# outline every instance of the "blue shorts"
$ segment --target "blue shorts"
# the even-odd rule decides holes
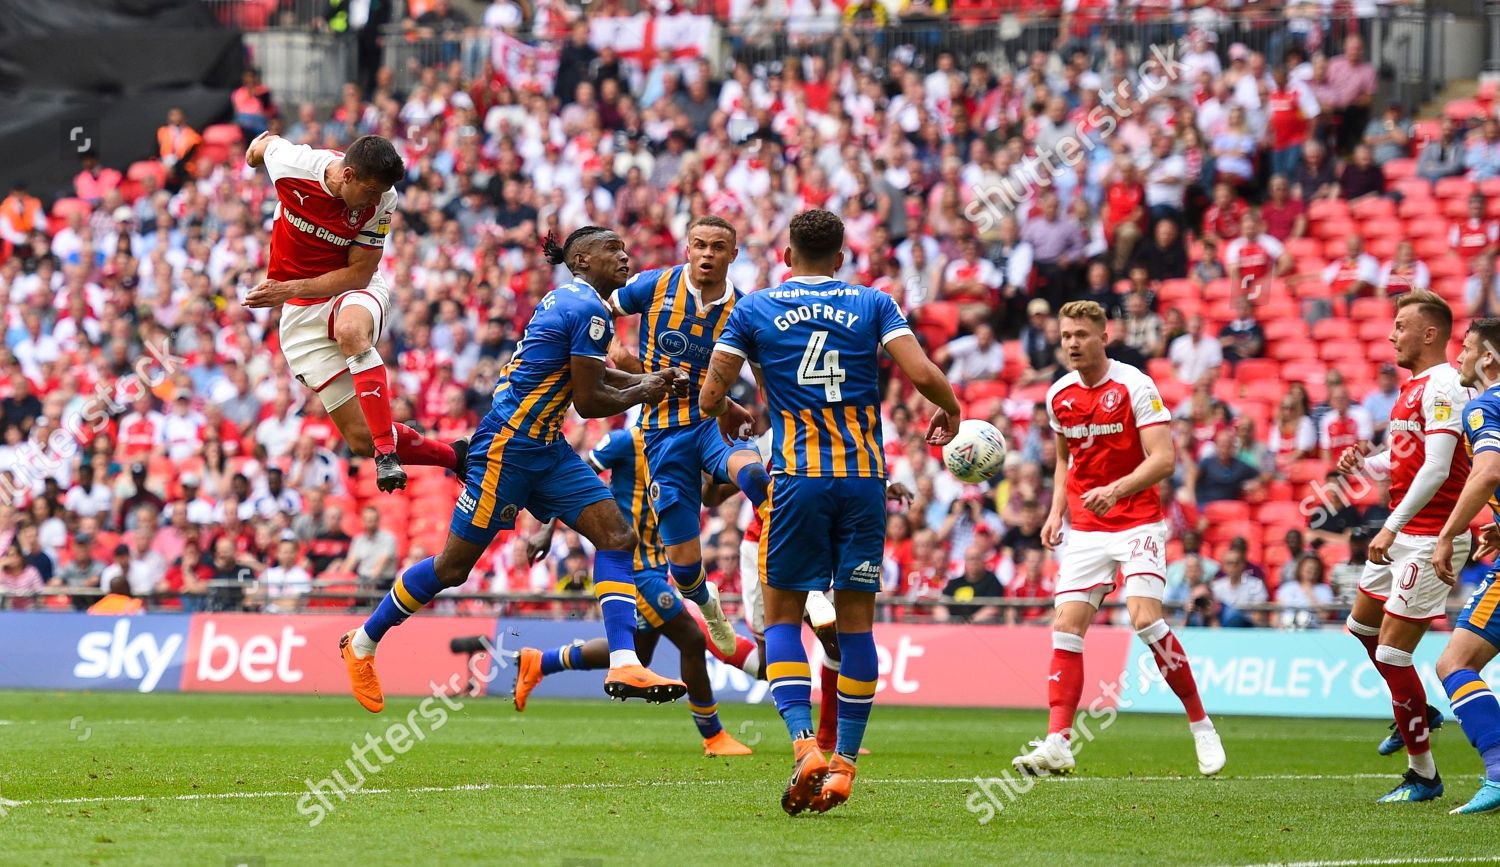
[[[1466,602],[1456,621],[1455,628],[1463,628],[1479,635],[1496,648],[1500,648],[1500,582],[1496,582],[1496,572],[1490,572],[1472,593]]]
[[[513,529],[519,509],[527,509],[539,522],[559,518],[574,527],[582,510],[597,502],[613,499],[611,492],[564,438],[553,442],[541,442],[501,426],[487,416],[480,424],[471,441],[464,488],[455,507],[449,530],[472,544],[487,546],[501,529]]]
[[[659,520],[662,543],[668,547],[698,538],[700,531],[702,474],[706,472],[718,483],[734,483],[728,474],[729,457],[734,451],[745,450],[753,452],[759,461],[759,449],[752,440],[741,440],[731,444],[723,440],[716,419],[706,418],[686,426],[649,430],[645,431],[645,452],[652,479],[651,495]]]
[[[637,631],[647,631],[659,628],[683,612],[683,602],[677,590],[668,577],[667,568],[663,566],[653,567],[635,574],[637,609]]]
[[[834,478],[810,478],[773,474],[759,546],[761,582],[779,589],[797,591],[857,590],[874,593],[880,589],[881,569],[884,553],[886,514],[885,480],[856,477]]]

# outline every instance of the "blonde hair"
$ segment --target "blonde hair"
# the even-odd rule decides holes
[[[1428,290],[1414,289],[1400,296],[1396,301],[1396,310],[1411,306],[1417,306],[1420,313],[1428,318],[1445,334],[1451,334],[1453,323],[1453,315],[1450,305],[1440,296]]]
[[[1059,318],[1082,319],[1091,321],[1102,329],[1106,326],[1107,318],[1103,307],[1095,301],[1070,301],[1061,307],[1058,314]]]

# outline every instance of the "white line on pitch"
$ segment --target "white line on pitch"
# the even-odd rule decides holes
[[[595,790],[627,789],[666,786],[692,786],[755,783],[760,781],[718,779],[714,780],[663,780],[581,783],[482,783],[402,788],[363,787],[349,794],[357,795],[446,793],[451,792]],[[197,801],[296,797],[307,793],[307,789],[289,791],[277,791],[95,796],[23,800],[13,803],[17,806],[156,801]],[[1279,780],[1315,780],[1338,781],[1388,777],[1390,774],[1329,774],[1325,775],[1258,775],[1224,778],[1224,782]],[[1043,782],[1078,783],[1153,782],[1186,781],[1195,778],[1186,776],[1076,777],[1039,778]],[[904,778],[869,779],[861,784],[888,785],[950,785],[973,784],[974,777],[918,779]]]
[[[1495,864],[1496,855],[1478,855],[1474,856],[1460,855],[1440,855],[1417,858],[1360,858],[1347,861],[1272,861],[1265,864],[1251,864],[1250,867],[1361,867],[1366,864]]]

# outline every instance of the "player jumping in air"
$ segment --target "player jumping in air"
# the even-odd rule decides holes
[[[1392,512],[1371,544],[1348,625],[1389,687],[1395,721],[1392,734],[1378,747],[1381,754],[1390,755],[1406,745],[1409,766],[1400,784],[1378,800],[1385,803],[1426,801],[1440,796],[1444,790],[1430,748],[1430,729],[1441,725],[1443,715],[1430,705],[1411,656],[1433,621],[1444,618],[1449,588],[1430,566],[1438,535],[1465,485],[1469,467],[1468,455],[1458,448],[1462,414],[1470,393],[1460,382],[1460,373],[1447,362],[1446,349],[1452,333],[1452,311],[1440,295],[1417,289],[1400,296],[1390,338],[1398,365],[1414,374],[1397,396],[1389,423],[1388,450],[1365,457],[1361,448],[1346,449],[1339,459],[1337,470],[1348,475],[1363,467],[1372,477],[1389,477]],[[1461,569],[1470,554],[1471,540],[1466,532],[1452,548],[1453,569]]]
[[[735,228],[718,216],[700,216],[689,223],[687,237],[688,264],[640,272],[609,299],[617,315],[641,314],[639,359],[624,350],[612,355],[618,368],[637,371],[677,366],[689,375],[692,394],[645,409],[641,421],[652,479],[652,500],[658,515],[670,574],[684,596],[698,605],[708,623],[713,641],[724,654],[733,653],[736,633],[724,615],[715,586],[705,580],[700,542],[701,482],[705,472],[718,483],[735,483],[757,507],[763,501],[768,475],[755,444],[742,438],[726,444],[713,421],[700,412],[697,390],[705,380],[711,351],[743,294],[727,280],[727,271],[737,252]]]
[[[950,384],[923,352],[894,301],[882,292],[832,278],[843,265],[844,225],[830,211],[810,210],[793,217],[784,259],[791,272],[785,283],[747,296],[734,308],[716,346],[698,401],[705,415],[716,417],[726,438],[744,437],[752,420],[748,412],[726,397],[746,360],[760,368],[770,414],[773,440],[770,491],[763,507],[759,565],[765,608],[766,671],[775,702],[793,740],[794,771],[781,799],[788,814],[829,809],[849,799],[860,746],[876,690],[878,663],[872,627],[883,556],[886,515],[885,467],[880,419],[878,355],[882,344],[921,394],[938,406],[928,429],[928,443],[944,445],[957,429],[961,411]],[[812,730],[810,666],[800,638],[807,593],[833,588],[841,666],[837,683],[838,741],[831,762],[819,749]]]
[[[499,530],[513,528],[520,508],[544,522],[557,516],[596,546],[594,583],[610,650],[605,692],[616,698],[640,697],[652,702],[675,700],[686,692],[682,682],[660,677],[641,665],[634,649],[636,599],[631,556],[639,541],[608,489],[562,436],[562,425],[570,404],[585,418],[609,417],[638,404],[652,405],[686,386],[686,377],[676,369],[636,376],[605,366],[613,326],[603,299],[627,280],[630,259],[617,233],[592,225],[573,232],[561,246],[550,235],[543,246],[550,263],[567,265],[574,278],[548,293],[538,305],[512,358],[500,374],[491,409],[474,433],[463,491],[453,512],[448,539],[441,554],[420,561],[402,574],[363,626],[342,636],[340,646],[357,700],[372,713],[382,710],[383,698],[374,665],[376,646],[387,631],[430,602],[443,588],[461,585]]]
[[[1061,342],[1072,371],[1051,387],[1046,403],[1058,450],[1054,490],[1066,492],[1066,497],[1056,497],[1042,531],[1042,542],[1050,548],[1062,547],[1056,593],[1052,660],[1048,681],[1050,716],[1047,736],[1012,761],[1018,771],[1033,774],[1072,772],[1075,765],[1070,739],[1083,688],[1084,636],[1105,596],[1115,587],[1117,572],[1123,568],[1125,602],[1136,633],[1150,649],[1168,685],[1183,702],[1195,742],[1200,773],[1214,775],[1226,764],[1221,742],[1200,700],[1184,649],[1163,618],[1166,529],[1155,486],[1172,472],[1174,462],[1168,414],[1150,377],[1133,367],[1107,358],[1105,351],[1105,313],[1098,303],[1081,301],[1065,304],[1059,311]],[[1071,527],[1064,546],[1063,521],[1071,514]]]
[[[703,739],[705,756],[749,755],[752,751],[730,735],[720,722],[705,659],[707,647],[704,628],[690,615],[668,577],[655,514],[648,499],[651,478],[646,465],[643,431],[637,426],[613,431],[585,457],[596,472],[611,472],[609,486],[619,507],[630,520],[640,541],[633,554],[636,575],[637,651],[646,660],[658,634],[663,634],[680,650],[682,679],[686,685],[691,715]],[[514,700],[517,711],[524,711],[529,694],[546,675],[571,670],[589,670],[608,666],[609,654],[607,643],[599,638],[544,651],[530,647],[520,650]],[[555,522],[551,522],[539,537],[528,542],[528,551],[544,554],[550,548]],[[741,664],[755,651],[753,643],[739,636]]]
[[[394,187],[406,170],[390,142],[378,136],[360,136],[342,153],[296,145],[275,135],[262,134],[251,142],[245,156],[250,167],[266,166],[277,195],[266,280],[248,292],[243,303],[252,309],[284,306],[280,323],[281,351],[297,380],[317,393],[353,454],[375,458],[377,487],[386,493],[406,487],[404,463],[440,466],[463,474],[460,463],[468,443],[441,444],[392,419],[390,386],[384,361],[375,347],[388,321],[389,290],[378,270],[397,197]]]
[[[1452,586],[1461,559],[1456,555],[1460,539],[1470,538],[1470,526],[1487,503],[1495,520],[1500,523],[1500,319],[1485,318],[1472,321],[1458,358],[1462,386],[1484,389],[1463,411],[1464,444],[1472,462],[1467,481],[1439,535],[1431,556],[1431,566],[1440,581]],[[1500,652],[1500,585],[1493,570],[1469,597],[1458,618],[1451,637],[1437,663],[1437,673],[1464,732],[1484,760],[1485,774],[1480,789],[1467,803],[1450,811],[1458,815],[1500,811],[1500,703],[1479,673]],[[1494,523],[1485,528],[1483,541],[1474,555],[1478,559],[1500,548],[1500,529]]]

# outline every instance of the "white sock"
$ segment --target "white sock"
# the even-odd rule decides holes
[[[351,647],[357,658],[364,658],[375,654],[377,649],[377,642],[369,637],[362,625],[356,632],[351,642]]]
[[[1408,760],[1409,768],[1415,771],[1423,777],[1429,779],[1435,778],[1437,772],[1435,761],[1430,750],[1420,754],[1408,754]]]
[[[759,647],[755,647],[750,650],[741,666],[742,670],[753,678],[759,678],[761,664]]]
[[[610,652],[610,668],[617,668],[642,664],[634,650],[617,650]]]
[[[1194,734],[1206,733],[1216,731],[1210,717],[1204,717],[1204,719],[1194,722],[1190,722],[1190,731]]]

